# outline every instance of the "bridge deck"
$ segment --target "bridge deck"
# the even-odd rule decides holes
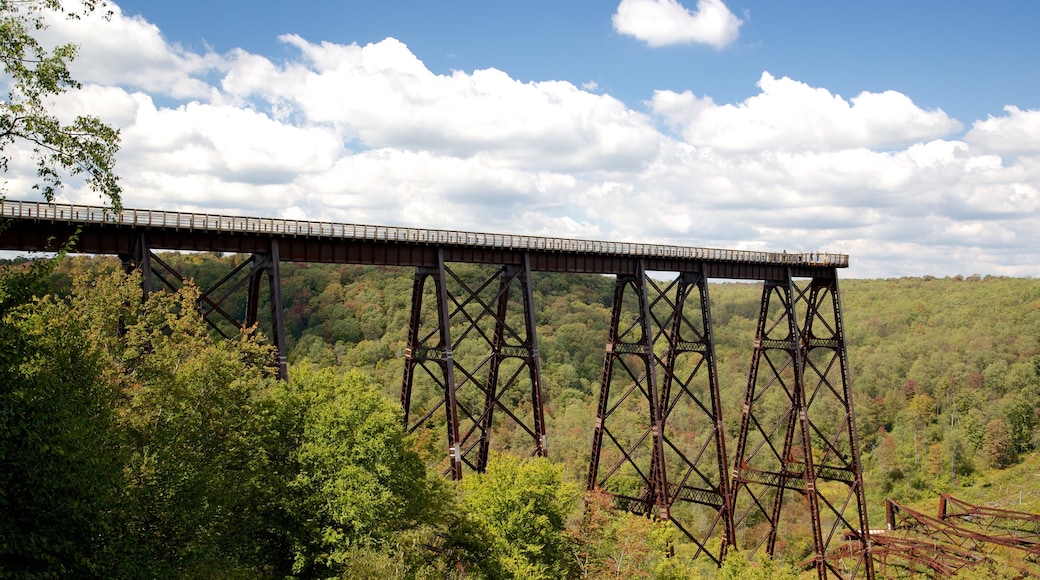
[[[76,250],[89,254],[130,254],[142,233],[148,236],[148,244],[153,249],[226,252],[265,252],[271,240],[278,240],[280,256],[286,261],[418,266],[435,266],[438,251],[443,251],[446,261],[498,264],[516,263],[525,253],[531,256],[532,270],[612,274],[634,272],[637,261],[644,260],[646,270],[679,271],[704,268],[711,277],[757,280],[783,276],[787,268],[793,268],[795,276],[821,276],[827,271],[848,266],[847,254],[769,252],[487,233],[434,229],[368,225],[135,209],[116,211],[103,207],[6,200],[0,201],[0,214],[6,223],[0,235],[0,250],[47,251],[79,230]]]

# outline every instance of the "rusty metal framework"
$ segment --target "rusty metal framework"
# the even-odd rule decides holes
[[[1027,545],[1033,545],[1039,548],[1033,552],[1040,555],[1040,514],[975,505],[943,493],[939,499],[938,520],[953,522],[989,535],[1004,535],[1018,540]]]
[[[446,431],[448,458],[447,472],[454,479],[461,479],[465,466],[480,473],[486,469],[495,431],[507,439],[503,446],[519,447],[526,441],[532,455],[546,456],[547,448],[532,290],[528,262],[521,266],[503,265],[487,277],[485,272],[458,272],[446,266],[441,252],[436,268],[417,268],[415,274],[401,394],[405,425],[410,433],[423,427],[434,428],[441,422],[436,412],[444,408],[443,426]],[[423,299],[432,292],[433,306]]]
[[[287,355],[282,307],[278,241],[271,239],[266,252],[253,254],[250,258],[241,262],[217,282],[207,288],[201,288],[198,301],[201,314],[208,325],[224,338],[230,338],[259,323],[262,279],[266,277],[268,281],[270,313],[269,335],[276,352],[277,376],[282,379],[287,378]],[[142,274],[142,292],[145,299],[154,290],[156,281],[169,290],[176,291],[187,281],[186,277],[152,251],[147,233],[139,232],[132,252],[119,254],[125,271],[139,270]],[[230,313],[228,305],[242,290],[246,285],[246,305],[243,317],[237,317]]]
[[[984,564],[994,564],[992,559],[979,553],[936,542],[895,536],[882,533],[872,533],[870,537],[874,559],[880,574],[883,578],[916,577],[930,573],[933,577],[940,578],[952,577],[964,569],[969,569]],[[855,559],[863,556],[863,542],[850,541],[835,548],[827,556],[833,559]]]
[[[779,540],[802,534],[812,534],[813,557],[807,562],[816,569],[818,577],[874,578],[858,438],[855,423],[839,293],[836,277],[816,277],[798,286],[790,271],[784,279],[765,281],[732,474],[732,492],[739,547],[753,552],[763,547],[771,557],[783,549]],[[845,551],[851,558],[835,558],[833,549],[846,536],[860,543],[858,550]],[[792,495],[803,498],[804,506],[789,506],[785,500]]]
[[[719,565],[734,537],[725,448],[707,281],[703,272],[684,272],[664,288],[647,276],[641,264],[636,274],[617,276],[592,444],[587,489],[607,491],[621,509],[671,520],[697,547],[697,554],[704,553]]]
[[[979,524],[1014,521],[1025,522],[1040,520],[1040,516],[1004,510],[993,510],[1000,513],[987,513],[992,508],[985,508],[954,500],[961,510],[950,514],[948,510],[951,496],[941,496],[939,517],[935,518],[913,510],[890,499],[886,500],[886,518],[889,529],[902,532],[908,537],[913,534],[926,538],[934,544],[943,544],[976,554],[991,555],[998,546],[1019,552],[1022,565],[1033,564],[1033,569],[1021,568],[1023,574],[1032,575],[1040,571],[1036,566],[1040,555],[1040,541],[1031,530],[1017,529],[1011,532],[998,528],[996,533],[987,533],[958,524],[966,521]],[[978,508],[978,512],[972,513],[973,508]],[[958,523],[950,522],[956,519]]]

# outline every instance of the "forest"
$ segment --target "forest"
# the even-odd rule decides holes
[[[584,489],[614,283],[612,276],[532,274],[549,458],[531,458],[502,430],[485,474],[468,473],[457,483],[442,476],[446,452],[438,428],[406,434],[401,414],[402,365],[414,273],[410,269],[340,265],[282,264],[282,294],[289,348],[289,381],[276,380],[263,320],[257,329],[235,329],[222,339],[204,321],[197,297],[244,257],[199,253],[161,256],[189,280],[176,291],[154,292],[142,303],[140,273],[126,274],[114,258],[64,256],[8,262],[0,279],[0,374],[0,577],[499,578],[797,578],[812,545],[805,537],[788,537],[775,560],[731,551],[721,570],[694,552],[670,524],[615,510],[608,499]],[[885,498],[931,511],[940,492],[1018,511],[1040,512],[1038,445],[1040,441],[1040,282],[1032,279],[969,277],[840,281],[871,528],[883,527]],[[762,285],[711,281],[711,303],[727,442],[735,440]],[[976,570],[957,577],[992,577],[994,570]]]

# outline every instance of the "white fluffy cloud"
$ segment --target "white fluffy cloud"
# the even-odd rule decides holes
[[[641,112],[608,95],[562,81],[520,82],[497,68],[435,74],[404,44],[392,38],[363,46],[310,41],[290,34],[282,38],[298,55],[279,62],[243,51],[196,54],[166,42],[157,28],[142,19],[123,16],[117,9],[111,23],[90,19],[53,25],[54,40],[73,39],[83,47],[76,73],[87,85],[58,101],[64,115],[92,112],[122,129],[123,143],[118,163],[128,207],[148,207],[348,221],[756,249],[850,252],[852,277],[971,273],[1040,276],[1040,111],[1007,107],[1001,115],[974,122],[963,137],[961,124],[941,111],[924,109],[899,92],[864,93],[848,98],[786,77],[760,76],[757,93],[741,102],[721,103],[689,91],[657,91]],[[719,46],[734,39],[739,25],[721,2],[702,0],[693,16],[675,2],[624,1],[614,19],[633,27],[640,10],[679,10],[715,33],[698,37]],[[17,156],[6,178],[8,194],[15,198],[31,177],[31,165],[20,174]],[[96,203],[97,196],[73,187],[63,195],[69,202]]]
[[[282,39],[300,50],[303,61],[276,68],[255,56],[241,55],[233,62],[222,86],[229,94],[242,98],[263,98],[295,109],[311,123],[333,126],[343,136],[371,148],[392,147],[431,151],[464,159],[480,153],[494,155],[499,163],[513,167],[577,170],[592,167],[637,166],[652,157],[661,137],[646,115],[633,111],[610,95],[598,95],[561,81],[522,83],[495,69],[435,75],[402,43],[392,38],[364,46],[310,43],[291,34]]]
[[[204,99],[217,97],[217,91],[200,77],[222,67],[222,58],[214,53],[196,54],[166,42],[158,28],[139,17],[124,16],[119,6],[110,3],[106,8],[112,11],[112,18],[105,18],[101,10],[77,19],[68,19],[55,15],[46,20],[48,27],[41,31],[41,38],[45,43],[56,44],[71,42],[79,47],[79,52],[71,67],[74,77],[100,84],[126,84],[177,99],[197,98]]]
[[[622,0],[613,17],[614,28],[620,33],[634,37],[652,46],[659,46],[688,43],[700,43],[722,48],[736,40],[742,21],[733,14],[721,0],[698,0],[696,10],[692,12],[675,0]]]
[[[761,93],[739,104],[716,105],[709,97],[698,98],[690,92],[656,91],[649,104],[652,110],[678,128],[688,143],[731,151],[752,151],[768,149],[808,150],[829,150],[861,147],[874,148],[908,144],[949,134],[961,129],[960,124],[940,110],[926,111],[919,108],[906,96],[898,92],[864,93],[847,100],[824,89],[813,87],[786,77],[778,79],[765,71],[758,82]]]
[[[1017,107],[1009,105],[1004,108],[1006,116],[998,118],[991,116],[984,120],[976,121],[964,139],[981,150],[1006,155],[1040,155],[1040,110],[1022,110]]]

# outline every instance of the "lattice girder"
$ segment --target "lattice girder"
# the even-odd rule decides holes
[[[270,338],[275,348],[277,376],[282,379],[287,379],[287,349],[281,292],[279,246],[277,240],[270,240],[266,251],[255,253],[235,266],[223,277],[208,287],[200,288],[198,306],[203,319],[214,331],[226,339],[234,338],[244,329],[257,325],[262,281],[265,276],[268,281],[270,313]],[[175,292],[189,279],[152,251],[146,233],[141,233],[136,239],[132,253],[120,254],[124,271],[138,270],[142,272],[142,290],[144,299],[153,291],[156,280],[169,290]],[[243,291],[246,286],[246,304],[244,317],[240,318],[230,313],[227,305]]]

